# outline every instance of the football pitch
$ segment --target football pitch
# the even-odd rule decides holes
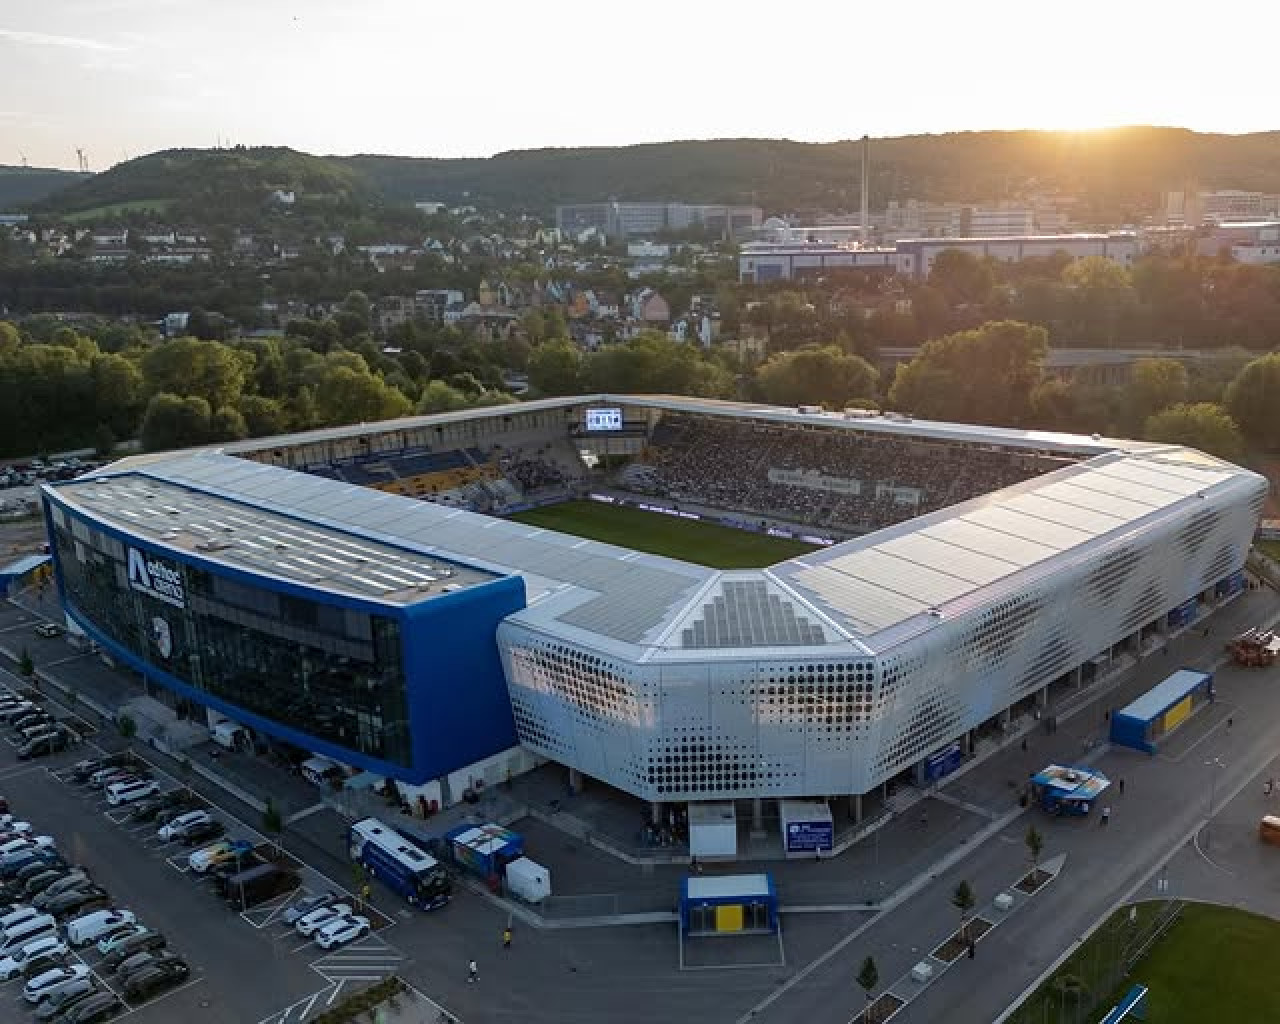
[[[630,507],[591,501],[575,501],[529,510],[512,516],[513,521],[721,569],[754,568],[766,566],[813,550],[814,546],[795,540],[774,537],[706,522],[684,519]]]

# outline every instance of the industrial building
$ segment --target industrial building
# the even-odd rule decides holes
[[[745,283],[758,283],[820,275],[834,269],[857,268],[890,272],[921,280],[928,278],[937,255],[946,250],[957,249],[1000,262],[1013,263],[1050,257],[1061,252],[1076,260],[1092,256],[1104,257],[1126,268],[1130,268],[1143,250],[1142,240],[1134,231],[1113,233],[905,239],[882,248],[859,248],[822,242],[814,243],[802,242],[781,244],[755,243],[743,246],[739,255],[739,280]]]
[[[1145,641],[1236,592],[1267,488],[1261,476],[1193,450],[1160,444],[680,398],[592,395],[233,443],[214,450],[136,457],[42,491],[57,580],[70,625],[157,684],[272,738],[413,785],[440,778],[516,747],[650,802],[853,796],[941,762],[939,752],[971,748],[975,730]],[[867,449],[890,444],[1051,460],[1059,468],[766,568],[720,571],[348,482],[394,453],[534,445],[639,452],[676,416]]]

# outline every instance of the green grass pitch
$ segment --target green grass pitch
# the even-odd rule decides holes
[[[813,550],[814,546],[799,541],[773,537],[711,523],[684,519],[634,508],[592,501],[575,501],[529,510],[510,517],[518,522],[720,569],[756,568],[766,566]]]

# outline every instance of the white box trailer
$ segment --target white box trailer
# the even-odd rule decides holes
[[[688,805],[689,847],[691,857],[701,860],[734,860],[737,854],[737,823],[735,807],[732,801],[692,803]]]
[[[507,864],[505,874],[508,889],[514,895],[527,902],[536,904],[551,895],[550,873],[548,869],[524,856]]]

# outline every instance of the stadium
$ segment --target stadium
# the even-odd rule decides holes
[[[67,623],[157,685],[250,729],[261,739],[454,798],[467,779],[498,780],[544,758],[650,803],[862,795],[899,776],[921,779],[1020,704],[1031,706],[1201,615],[1243,587],[1243,566],[1267,491],[1263,477],[1191,449],[1153,443],[930,422],[860,410],[833,412],[670,397],[591,395],[302,433],[188,452],[130,457],[82,478],[43,487],[44,509]]]

